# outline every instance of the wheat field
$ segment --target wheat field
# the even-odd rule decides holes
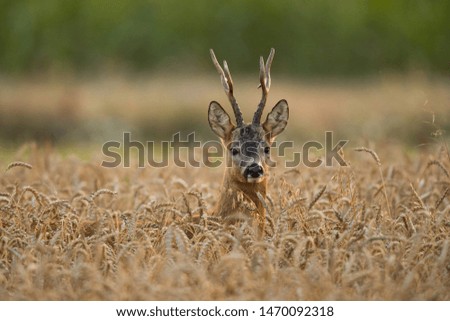
[[[349,166],[319,167],[277,168],[272,171],[268,190],[266,231],[263,238],[259,238],[251,226],[245,223],[227,226],[210,212],[216,200],[222,174],[221,168],[120,168],[108,169],[100,166],[99,156],[87,161],[74,157],[62,157],[58,152],[29,143],[16,151],[14,163],[1,163],[0,190],[0,299],[5,300],[450,300],[450,174],[450,158],[444,143],[426,152],[408,154],[397,148],[344,150],[344,156]]]

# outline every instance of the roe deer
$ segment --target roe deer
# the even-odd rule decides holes
[[[218,102],[212,101],[209,106],[208,115],[209,124],[214,133],[219,137],[226,150],[226,156],[227,166],[220,195],[214,214],[220,216],[227,222],[237,219],[251,219],[258,224],[260,230],[264,233],[265,215],[265,207],[263,203],[266,196],[268,177],[268,170],[270,159],[270,148],[276,136],[282,132],[286,127],[289,115],[288,103],[284,99],[279,101],[267,116],[265,122],[261,124],[261,118],[271,83],[270,70],[275,51],[273,47],[266,62],[260,56],[260,86],[262,90],[262,97],[250,125],[245,123],[238,104],[233,94],[233,82],[226,61],[223,62],[223,70],[218,62],[212,49],[210,50],[211,58],[220,76],[226,94],[232,106],[236,120],[236,126],[232,123],[229,115]],[[244,206],[249,203],[253,206]]]

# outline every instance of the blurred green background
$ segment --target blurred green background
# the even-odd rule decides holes
[[[450,48],[450,1],[380,0],[355,0],[333,1],[318,0],[276,1],[220,1],[210,0],[180,1],[170,0],[160,1],[48,0],[42,1],[32,0],[10,1],[1,0],[0,6],[0,66],[3,72],[24,73],[51,69],[75,71],[89,71],[116,66],[140,72],[175,64],[193,66],[204,69],[210,68],[209,61],[202,59],[209,48],[215,48],[217,52],[224,52],[237,70],[254,71],[254,58],[274,47],[284,56],[277,63],[279,70],[294,75],[358,75],[377,72],[381,69],[404,71],[419,67],[433,72],[448,73]]]
[[[326,130],[334,130],[343,135],[354,135],[368,139],[397,139],[412,145],[423,143],[438,129],[448,129],[448,77],[450,65],[450,1],[376,0],[226,1],[205,0],[181,1],[28,0],[14,1],[0,0],[0,140],[4,144],[35,140],[50,140],[56,142],[85,142],[117,138],[125,130],[131,131],[139,138],[167,139],[178,130],[197,130],[202,138],[213,137],[208,129],[205,114],[210,100],[226,101],[209,57],[208,48],[214,48],[219,59],[227,58],[242,101],[250,105],[243,110],[251,113],[260,96],[256,90],[259,55],[266,55],[272,46],[277,50],[272,72],[274,99],[287,98],[293,109],[303,111],[293,114],[290,135],[295,138],[321,135]],[[431,122],[434,112],[441,124]]]

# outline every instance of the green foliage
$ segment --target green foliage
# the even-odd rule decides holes
[[[95,71],[105,68],[122,68],[140,71],[156,69],[178,68],[185,63],[192,67],[206,69],[209,63],[208,48],[215,48],[220,57],[224,56],[233,61],[233,68],[238,70],[253,69],[255,57],[267,53],[270,47],[274,47],[283,54],[283,59],[277,60],[277,68],[291,74],[354,75],[371,73],[386,69],[403,72],[417,67],[444,74],[448,69],[448,59],[450,51],[450,29],[448,25],[450,14],[450,1],[438,1],[399,0],[395,1],[355,0],[336,1],[328,0],[231,1],[203,0],[189,1],[167,0],[163,1],[47,0],[43,1],[31,0],[0,0],[0,69],[3,73],[57,70],[68,71]]]

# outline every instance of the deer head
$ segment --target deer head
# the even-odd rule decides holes
[[[275,51],[273,47],[266,62],[260,57],[260,87],[262,91],[262,97],[254,115],[252,122],[248,124],[244,122],[242,114],[233,92],[233,83],[229,69],[225,60],[223,63],[223,69],[218,62],[212,49],[210,51],[212,60],[220,76],[226,94],[232,106],[236,120],[236,125],[232,123],[230,116],[218,102],[212,101],[209,106],[208,115],[209,124],[214,133],[221,139],[222,143],[226,149],[227,164],[232,164],[228,168],[230,179],[243,184],[256,184],[265,182],[267,177],[268,167],[268,163],[270,160],[270,148],[276,136],[280,134],[285,128],[287,124],[289,115],[289,110],[287,101],[283,99],[278,102],[267,116],[266,120],[261,125],[261,118],[266,102],[271,83],[270,70]]]

